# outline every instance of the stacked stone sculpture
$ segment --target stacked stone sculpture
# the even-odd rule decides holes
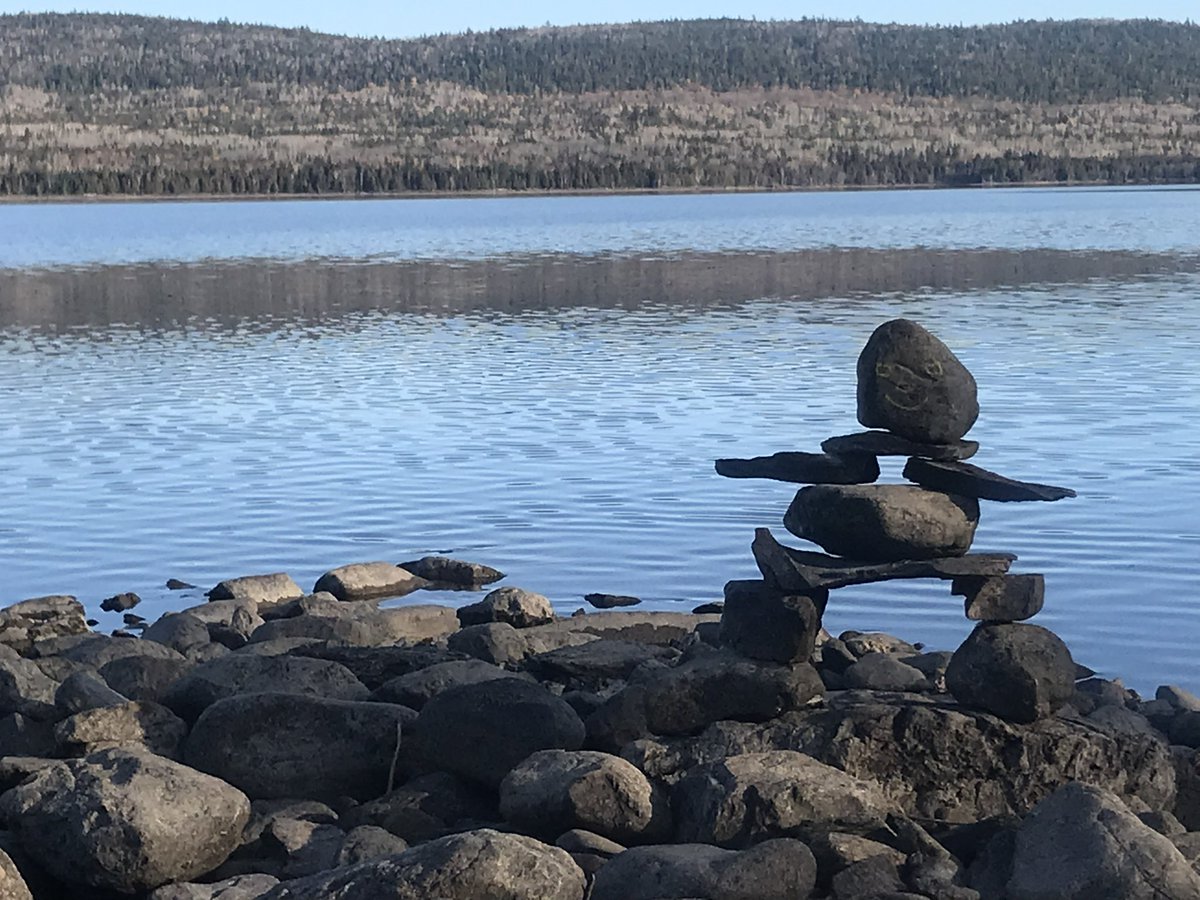
[[[943,342],[916,322],[898,318],[875,329],[857,362],[857,418],[869,431],[830,438],[821,444],[821,453],[783,452],[768,457],[717,460],[717,473],[734,478],[758,477],[805,484],[796,494],[783,519],[789,533],[819,545],[825,553],[783,547],[766,528],[758,529],[751,549],[764,579],[727,584],[722,640],[749,657],[786,661],[811,650],[831,588],[906,578],[937,578],[950,581],[952,593],[964,597],[966,617],[980,623],[955,653],[946,671],[946,686],[960,703],[1018,722],[1030,722],[1052,713],[1071,696],[1077,671],[1068,650],[1058,636],[1039,626],[1022,624],[1041,610],[1045,594],[1042,574],[1008,574],[1015,555],[969,553],[980,516],[980,501],[1053,501],[1075,495],[1068,489],[1010,479],[966,462],[980,449],[977,442],[964,439],[980,413],[975,378]],[[902,475],[911,484],[879,484],[879,456],[909,456]]]

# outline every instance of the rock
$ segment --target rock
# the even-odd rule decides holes
[[[719,615],[723,613],[724,605],[724,601],[710,601],[712,602],[703,603],[693,608],[691,613],[700,615],[709,614],[715,614]]]
[[[235,696],[263,692],[298,694],[335,700],[366,701],[370,692],[348,669],[332,661],[289,656],[257,656],[233,654],[195,666],[169,687],[163,698],[163,703],[188,722],[194,722],[204,710],[220,700]]]
[[[172,591],[196,589],[196,585],[195,585],[173,578],[168,578],[165,584],[167,589]]]
[[[222,581],[205,594],[211,601],[234,600],[241,599],[251,601],[257,605],[271,605],[303,596],[303,591],[295,581],[286,573],[274,573],[262,575],[245,576]]]
[[[761,581],[730,581],[725,586],[725,604],[721,619],[720,642],[746,658],[779,663],[807,662],[812,656],[817,634],[821,626],[821,617],[828,599],[828,592],[820,590],[807,594],[784,595]]]
[[[27,652],[36,642],[57,637],[85,634],[89,632],[83,607],[74,597],[65,595],[53,595],[25,600],[0,609],[0,644],[7,645],[21,652]]]
[[[1053,713],[1072,697],[1076,672],[1067,646],[1053,633],[1038,626],[1016,623],[1011,624],[986,624],[978,626],[956,651],[946,671],[947,688],[959,702],[967,706],[988,711],[1011,721],[1028,723]]]
[[[344,866],[381,859],[404,852],[409,846],[405,840],[380,827],[367,825],[357,827],[348,832],[341,844],[335,865]]]
[[[55,695],[55,705],[62,715],[69,715],[89,709],[124,705],[129,699],[110,689],[98,675],[81,671],[67,677],[57,689]]]
[[[267,874],[254,873],[241,875],[218,882],[209,884],[186,882],[165,885],[153,891],[147,896],[147,900],[255,900],[279,883],[279,879]]]
[[[554,845],[573,854],[587,854],[610,859],[625,851],[626,847],[610,839],[583,829],[571,829],[558,836]]]
[[[141,602],[141,598],[135,593],[127,592],[125,593],[120,593],[102,600],[100,606],[101,610],[111,612],[123,612],[133,608]]]
[[[687,639],[703,624],[719,622],[719,615],[704,616],[685,613],[618,611],[579,615],[558,620],[553,623],[523,630],[522,634],[532,648],[537,641],[561,640],[563,633],[588,634],[603,638],[664,645]],[[541,652],[554,648],[546,646],[533,652]]]
[[[0,900],[34,900],[33,896],[21,873],[9,855],[0,849]]]
[[[155,703],[126,702],[120,705],[92,708],[78,712],[59,722],[55,728],[55,736],[62,754],[80,756],[112,747],[143,748],[162,757],[178,758],[180,745],[187,733],[187,725],[167,708]]]
[[[412,720],[413,711],[391,704],[346,701],[283,693],[253,693],[225,698],[208,707],[196,722],[184,745],[184,759],[189,765],[234,784],[253,798],[305,798],[328,800],[341,796],[372,797],[383,792],[390,779],[403,724]]]
[[[363,900],[409,900],[413,898],[435,898],[449,900],[581,900],[584,896],[584,875],[565,851],[523,836],[483,829],[437,839],[387,858],[336,869],[318,875],[282,884],[262,896],[261,900],[328,900],[333,897],[356,898]]]
[[[328,645],[312,645],[290,651],[297,656],[331,661],[346,667],[369,689],[374,690],[396,677],[442,662],[465,658],[443,649],[431,646],[397,646],[363,647]]]
[[[342,601],[357,601],[402,596],[425,586],[428,582],[405,569],[386,562],[370,562],[343,566],[327,572],[318,579],[314,587],[314,592],[327,591]]]
[[[858,835],[832,831],[812,836],[808,844],[817,862],[817,884],[828,889],[835,874],[860,861],[882,856],[898,867],[905,863],[907,855],[886,844]]]
[[[673,648],[612,639],[595,639],[580,645],[564,647],[531,656],[525,661],[525,668],[541,680],[557,682],[576,690],[602,690],[613,682],[626,680],[640,667],[651,665],[665,665],[676,661],[681,654]]]
[[[418,560],[400,563],[401,568],[430,582],[472,588],[495,582],[505,577],[503,573],[486,565],[462,561],[441,556],[425,556]]]
[[[897,655],[912,655],[919,652],[919,647],[892,635],[880,632],[869,632],[845,631],[839,637],[848,650],[857,658],[863,658],[869,654],[878,653]]]
[[[972,375],[943,342],[917,323],[904,319],[894,319],[876,328],[857,360],[857,379],[858,421],[865,426],[882,428],[915,441],[930,443],[947,443],[961,439],[975,423],[979,412],[976,383]]]
[[[371,694],[372,700],[403,705],[419,711],[429,699],[445,690],[464,684],[472,684],[499,678],[528,677],[518,675],[481,660],[470,659],[443,662],[403,675],[384,684]]]
[[[335,825],[284,816],[279,816],[272,819],[260,836],[261,843],[274,857],[282,860],[278,873],[282,879],[292,879],[312,875],[335,867],[346,837],[345,833]]]
[[[863,454],[877,456],[906,456],[948,461],[969,459],[977,453],[979,445],[976,441],[962,440],[946,443],[929,443],[914,441],[888,431],[867,431],[828,438],[821,443],[821,449],[828,454],[845,456]]]
[[[848,558],[882,562],[961,555],[970,549],[979,517],[978,501],[903,485],[819,485],[802,488],[796,495],[784,518],[785,527],[794,535],[815,542],[828,552]]]
[[[833,876],[831,884],[833,897],[837,900],[865,900],[903,891],[904,885],[896,865],[888,856],[880,855],[855,862]]]
[[[452,688],[433,697],[421,710],[415,726],[417,751],[431,766],[491,787],[498,786],[511,769],[535,751],[547,749],[576,750],[583,744],[584,724],[569,705],[539,685],[519,679],[505,678]]]
[[[642,602],[640,598],[628,596],[599,593],[589,593],[584,596],[585,602],[598,609],[609,609],[621,607],[628,607],[638,605]]]
[[[173,649],[156,642],[130,638],[120,638],[94,634],[61,639],[71,643],[57,646],[57,642],[40,642],[33,650],[40,658],[59,658],[97,670],[113,660],[133,656],[148,657],[186,662],[185,657]]]
[[[49,721],[34,720],[18,713],[13,713],[0,718],[0,744],[4,756],[34,756],[47,757],[57,753],[57,743],[53,735],[53,724]]]
[[[55,718],[54,700],[58,684],[50,678],[33,662],[23,658],[9,647],[0,644],[0,715],[17,713],[41,720]]]
[[[290,637],[306,637],[354,646],[384,646],[402,642],[414,643],[442,638],[454,632],[459,625],[453,608],[430,604],[384,609],[365,608],[336,616],[305,615],[268,621],[253,632],[249,639],[253,643]]]
[[[141,635],[144,640],[154,641],[169,647],[186,656],[196,650],[209,644],[211,641],[207,625],[196,617],[181,613],[173,613],[162,616]]]
[[[1007,896],[1016,900],[1092,900],[1107,897],[1183,900],[1200,897],[1200,878],[1170,840],[1140,822],[1117,797],[1100,788],[1074,783],[1065,785],[1039,804],[1022,823],[1016,832],[1011,875],[1007,884]]]
[[[876,784],[850,776],[801,752],[779,751],[735,755],[690,772],[675,788],[675,806],[678,818],[677,838],[685,842],[700,842],[740,848],[770,838],[797,837],[831,831],[865,834],[884,825],[887,813],[893,808]]]
[[[1161,834],[1170,838],[1188,833],[1186,829],[1173,814],[1165,810],[1138,813],[1137,818],[1144,824]]]
[[[871,454],[861,453],[840,456],[827,453],[779,452],[770,456],[747,459],[718,459],[715,464],[717,474],[732,478],[761,478],[793,483],[816,484],[857,484],[875,482],[880,473],[877,457]]]
[[[166,659],[142,656],[129,656],[112,660],[101,667],[98,673],[113,690],[130,700],[160,702],[171,684],[192,666],[184,659]]]
[[[0,809],[30,856],[65,882],[131,893],[150,890],[170,881],[185,881],[217,867],[238,844],[251,809],[245,796],[227,784],[151,753],[121,749],[106,750],[44,769],[27,782],[0,797]]]
[[[860,688],[881,691],[922,691],[930,688],[927,678],[921,671],[885,653],[873,652],[865,655],[844,671],[845,684],[849,688]]]
[[[644,843],[667,839],[671,829],[670,807],[666,799],[635,766],[618,757],[597,751],[547,750],[533,753],[508,773],[500,785],[500,810],[505,820],[530,833],[547,839],[573,828],[582,828],[623,843]]]
[[[466,627],[448,637],[447,646],[451,651],[462,654],[499,666],[519,664],[529,652],[527,642],[520,632],[507,623],[496,622]]]
[[[1155,698],[1166,701],[1176,710],[1192,712],[1200,712],[1200,697],[1178,686],[1170,685],[1165,685],[1157,688]]]
[[[1116,733],[1143,735],[1158,740],[1162,740],[1166,737],[1151,725],[1149,721],[1139,713],[1124,707],[1112,706],[1100,706],[1086,716],[1085,720],[1102,729]]]
[[[445,772],[432,772],[415,778],[389,794],[356,807],[342,817],[341,825],[351,828],[366,825],[377,826],[412,843],[422,842],[451,833],[472,829],[499,819],[499,813],[488,791]]]
[[[790,838],[766,841],[741,852],[700,844],[665,845],[633,848],[617,856],[597,873],[590,896],[591,900],[679,900],[683,898],[719,898],[723,900],[796,900],[810,896],[815,883],[816,867],[812,854],[802,842]]]
[[[903,471],[903,478],[929,489],[980,499],[1004,502],[1027,501],[1053,501],[1076,496],[1076,492],[1070,489],[1010,479],[972,464],[956,461],[939,461],[913,457],[908,460]]]
[[[951,593],[965,597],[965,613],[968,619],[994,623],[1006,623],[1028,619],[1040,612],[1044,602],[1044,576],[1039,574],[1022,574],[986,577],[972,576],[957,577],[952,581]]]
[[[479,625],[489,622],[505,622],[516,628],[524,628],[554,622],[555,615],[549,600],[544,596],[515,587],[504,587],[490,592],[478,603],[462,607],[457,610],[457,617],[463,626]]]
[[[954,557],[875,563],[850,560],[815,552],[798,550],[778,544],[768,528],[758,528],[751,548],[759,569],[768,584],[785,593],[804,593],[821,589],[831,589],[857,584],[872,583],[897,579],[926,578],[952,579],[964,575],[1003,575],[1017,556],[1010,554],[970,554]]]

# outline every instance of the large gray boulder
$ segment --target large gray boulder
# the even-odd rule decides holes
[[[1200,897],[1200,877],[1171,841],[1141,822],[1115,795],[1096,787],[1072,782],[1042,801],[1022,823],[1015,835],[1011,873],[1005,895],[1013,900],[1117,900],[1193,900]]]
[[[1065,644],[1054,633],[1038,626],[1019,623],[979,625],[953,654],[945,675],[947,688],[961,704],[996,714],[1011,721],[1028,723],[1052,714],[1070,699],[1074,692],[1075,665]]]
[[[538,684],[513,677],[456,686],[436,695],[423,707],[415,724],[415,741],[418,753],[430,766],[491,787],[497,787],[512,768],[536,751],[550,749],[576,750],[583,744],[584,724],[568,704]]]
[[[363,798],[377,796],[386,789],[405,722],[412,722],[414,711],[392,704],[344,701],[286,693],[252,693],[225,698],[207,708],[195,724],[184,745],[184,760],[191,766],[214,775],[240,788],[253,798],[305,798],[329,800],[344,796]]]
[[[358,601],[401,596],[425,586],[428,582],[407,570],[388,562],[367,562],[338,567],[323,574],[315,584],[313,592],[328,592],[341,601]]]
[[[626,850],[604,865],[596,875],[590,900],[683,900],[687,898],[712,898],[722,900],[804,900],[812,892],[816,879],[816,863],[808,847],[798,840],[784,838],[765,841],[752,848],[738,852],[704,844],[655,845]]]
[[[58,637],[85,634],[89,631],[83,606],[74,597],[66,595],[54,595],[25,600],[0,609],[0,644],[7,645],[25,653],[37,642]]]
[[[128,702],[113,706],[104,706],[80,711],[64,719],[55,726],[55,737],[60,751],[65,755],[80,756],[111,747],[143,748],[164,757],[177,758],[180,746],[187,733],[187,725],[164,706],[151,702]]]
[[[400,704],[419,711],[432,697],[445,690],[464,684],[472,684],[502,678],[529,677],[508,671],[485,661],[474,659],[445,661],[402,675],[383,684],[372,693],[371,700]]]
[[[286,573],[273,573],[261,575],[245,576],[224,580],[206,593],[210,601],[246,600],[258,605],[270,605],[301,597],[304,593],[297,583]]]
[[[192,668],[192,664],[180,656],[171,659],[145,656],[126,656],[111,661],[99,668],[98,673],[113,690],[131,700],[140,701],[160,702],[172,684],[181,676]]]
[[[0,798],[0,812],[15,832],[27,854],[66,883],[129,893],[147,891],[171,881],[187,881],[216,867],[237,847],[251,811],[245,795],[222,781],[145,751],[111,749],[49,767]]]
[[[500,785],[500,810],[505,819],[532,834],[549,839],[572,829],[584,829],[625,844],[666,840],[671,830],[670,808],[667,800],[636,767],[619,757],[596,751],[545,750],[532,754],[509,773]]]
[[[17,713],[34,718],[45,719],[54,717],[54,701],[58,684],[50,678],[32,661],[23,658],[15,651],[4,645],[0,645],[0,715]]]
[[[867,833],[884,825],[887,814],[895,808],[876,783],[855,778],[804,753],[783,750],[737,755],[703,767],[689,774],[675,789],[675,806],[678,817],[678,837],[684,841],[714,844],[729,847],[744,847],[771,838],[802,837],[829,832]]]
[[[875,330],[860,354],[857,364],[858,422],[869,428],[882,428],[913,440],[931,443],[949,443],[960,439],[971,429],[979,414],[976,382],[970,372],[944,343],[917,323],[904,319],[896,319],[882,324]]]
[[[829,553],[865,562],[880,562],[964,555],[970,548],[979,518],[978,500],[905,485],[877,484],[873,485],[816,485],[799,490],[785,514],[784,523],[789,532],[819,545]]]
[[[483,829],[437,839],[381,860],[352,865],[280,885],[263,895],[261,900],[420,900],[424,898],[448,900],[583,900],[585,887],[584,876],[567,852],[527,837]]]
[[[307,637],[322,641],[357,646],[388,646],[403,642],[415,643],[442,638],[453,633],[458,627],[458,621],[452,608],[434,604],[413,605],[379,610],[369,603],[347,607],[330,615],[306,614],[268,621],[253,631],[250,637],[252,643],[291,637]]]
[[[555,614],[548,597],[517,587],[503,587],[492,591],[477,603],[461,607],[457,611],[457,617],[463,626],[479,625],[489,622],[505,622],[516,628],[526,628],[546,624],[555,621]]]

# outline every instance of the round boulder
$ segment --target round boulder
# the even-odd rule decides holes
[[[239,844],[251,811],[244,794],[222,781],[150,753],[122,748],[107,750],[50,766],[0,798],[0,810],[26,851],[35,860],[65,882],[128,893],[145,892],[168,882],[189,880],[219,866]]]
[[[555,615],[549,599],[541,595],[516,587],[504,587],[491,591],[480,602],[459,608],[456,615],[464,627],[492,622],[505,622],[516,628],[525,628],[554,622]]]
[[[1056,634],[1039,626],[1021,623],[981,624],[967,638],[951,658],[945,674],[947,689],[964,706],[980,709],[1016,723],[1030,723],[1053,713],[1073,696],[1076,669],[1068,648]]]

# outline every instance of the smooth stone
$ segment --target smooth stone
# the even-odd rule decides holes
[[[96,672],[80,671],[67,677],[55,690],[54,705],[64,716],[90,709],[111,706],[119,706],[129,702],[128,698],[111,689]]]
[[[912,440],[887,431],[865,431],[831,437],[821,442],[821,449],[826,453],[842,456],[866,454],[877,456],[905,456],[948,461],[965,460],[974,456],[979,450],[978,441],[960,440],[948,443],[926,443]]]
[[[467,659],[442,662],[398,677],[383,684],[370,695],[372,700],[403,705],[418,711],[433,697],[445,690],[464,684],[470,684],[502,678],[526,677],[478,659]]]
[[[827,552],[848,558],[882,562],[964,555],[970,548],[979,518],[978,501],[905,485],[819,485],[806,487],[798,491],[784,517],[784,525],[792,534],[818,544]]]
[[[464,658],[445,649],[429,645],[406,646],[402,645],[367,647],[311,644],[287,650],[292,655],[335,662],[345,667],[370,690],[374,690],[395,678],[445,661]]]
[[[816,881],[816,865],[811,852],[802,841],[785,838],[765,841],[743,851],[724,849],[707,844],[685,843],[630,848],[605,864],[595,876],[589,900],[683,900],[687,898],[718,898],[722,900],[799,900],[810,896]]]
[[[351,828],[368,825],[381,827],[411,843],[417,843],[477,827],[483,823],[499,821],[494,793],[445,772],[431,772],[414,778],[390,793],[351,809],[340,818],[340,825]]]
[[[768,528],[757,528],[752,546],[755,561],[767,582],[782,591],[804,592],[899,579],[932,578],[947,580],[968,575],[987,576],[1005,574],[1017,557],[1012,554],[972,554],[923,560],[903,560],[885,563],[861,562],[809,551],[799,550],[779,544]]]
[[[100,606],[101,610],[109,612],[123,612],[133,608],[141,602],[141,598],[136,593],[128,592],[120,593],[102,600]]]
[[[492,583],[505,577],[504,573],[483,564],[468,562],[442,556],[430,555],[416,560],[400,563],[401,568],[434,584],[462,586],[472,588]]]
[[[408,842],[386,830],[377,826],[363,825],[352,829],[346,833],[340,847],[335,861],[337,866],[345,866],[382,859],[403,852],[409,848]]]
[[[168,578],[164,586],[169,590],[173,591],[186,590],[192,590],[197,589],[197,586],[181,580],[173,578]]]
[[[499,787],[501,815],[523,831],[549,840],[569,829],[583,829],[622,843],[652,843],[669,839],[671,832],[671,813],[668,798],[629,762],[617,756],[597,751],[545,750],[532,754],[509,772]]]
[[[584,600],[593,607],[599,609],[608,609],[635,606],[642,602],[640,598],[631,596],[597,593],[584,594]]]
[[[864,655],[842,673],[847,688],[859,688],[880,691],[922,691],[930,689],[929,681],[922,672],[886,653],[872,652]]]
[[[418,898],[453,900],[584,900],[585,877],[566,851],[542,843],[532,838],[485,829],[481,829],[436,839],[391,857],[340,868],[282,884],[261,896],[260,900],[328,900],[335,897],[369,900],[414,900]]]
[[[492,622],[505,622],[516,628],[524,628],[551,623],[556,618],[549,599],[539,594],[516,587],[503,587],[490,592],[480,602],[457,608],[457,618],[464,627]]]
[[[1052,714],[1072,697],[1075,683],[1075,666],[1067,646],[1053,633],[1034,624],[979,624],[955,652],[946,671],[946,686],[956,700],[966,706],[984,710],[1013,722],[1028,723]]]
[[[187,724],[164,706],[150,702],[129,702],[119,705],[94,708],[81,711],[62,720],[55,727],[55,737],[61,752],[66,756],[80,756],[111,747],[143,748],[162,757],[178,758],[181,744],[188,731]]]
[[[161,617],[143,632],[142,639],[165,645],[185,656],[211,643],[211,639],[207,625],[198,618],[185,613],[170,613]]]
[[[0,715],[15,713],[42,720],[55,718],[55,695],[59,685],[34,662],[24,658],[7,646],[0,644]]]
[[[256,900],[264,893],[279,883],[279,879],[271,875],[259,873],[252,873],[237,876],[213,883],[182,882],[165,885],[153,891],[147,896],[146,900]]]
[[[880,469],[875,455],[863,453],[840,455],[826,453],[778,452],[773,455],[743,459],[718,459],[715,464],[716,472],[724,477],[737,478],[760,478],[792,483],[813,484],[857,484],[874,482],[879,476]]]
[[[1044,603],[1044,576],[1039,574],[1021,574],[985,577],[973,576],[958,576],[952,581],[951,592],[965,598],[964,606],[966,617],[971,620],[998,623],[1021,621],[1032,617],[1042,610]]]
[[[249,639],[253,643],[288,638],[306,637],[338,644],[366,647],[393,645],[399,642],[417,643],[446,637],[458,629],[459,623],[453,608],[434,604],[414,605],[383,609],[364,604],[343,613],[331,616],[307,614],[267,621],[252,632]]]
[[[87,634],[89,629],[83,607],[75,597],[67,595],[52,595],[24,600],[0,610],[0,644],[11,646],[21,652],[27,651],[37,642],[56,637]]]
[[[627,847],[610,839],[583,829],[571,829],[558,836],[555,841],[555,845],[573,854],[583,853],[610,859],[625,851]]]
[[[514,767],[534,752],[547,749],[575,750],[582,746],[585,733],[583,722],[567,703],[536,683],[516,678],[504,678],[472,684],[459,685],[436,695],[425,704],[416,721],[414,729],[417,755],[433,767],[490,787],[497,787]]]
[[[288,573],[272,573],[260,575],[245,576],[222,581],[206,593],[207,598],[214,601],[244,599],[259,605],[271,605],[302,596],[304,592]]]
[[[935,490],[999,502],[1042,501],[1055,501],[1076,496],[1076,492],[1070,489],[1011,479],[969,463],[952,461],[938,461],[914,457],[909,459],[903,470],[903,477],[919,485]]]
[[[724,588],[725,603],[722,614],[720,633],[721,644],[748,658],[777,663],[808,662],[812,656],[828,596],[827,591],[819,590],[810,594],[784,594],[771,588],[764,581],[729,581]]]
[[[120,638],[97,634],[85,634],[49,641],[39,642],[33,649],[41,661],[48,657],[67,661],[71,663],[97,669],[116,659],[138,656],[186,662],[186,658],[177,651],[160,643],[133,638]]]
[[[903,891],[904,885],[895,862],[886,855],[880,855],[855,862],[833,876],[831,883],[832,896],[840,900],[880,900]]]
[[[191,663],[182,659],[165,659],[141,656],[129,656],[113,660],[100,667],[98,673],[113,690],[133,701],[161,702],[170,685],[192,667]]]
[[[857,418],[867,428],[882,428],[915,441],[930,443],[948,443],[962,438],[973,426],[979,413],[976,381],[970,372],[943,342],[918,323],[905,319],[894,319],[878,326],[859,355],[857,363]]]
[[[244,794],[222,781],[153,754],[124,748],[106,750],[44,769],[28,781],[0,797],[0,809],[28,855],[68,884],[109,889],[130,894],[151,890],[169,882],[190,880],[220,865],[238,845],[250,814],[250,804]]]
[[[690,772],[675,788],[674,803],[678,818],[676,838],[682,842],[708,843],[735,849],[772,838],[805,836],[830,831],[866,834],[883,827],[893,806],[876,783],[854,778],[803,753],[785,750],[734,755]]]
[[[358,601],[402,596],[427,585],[426,580],[400,567],[388,562],[367,562],[338,567],[323,574],[316,582],[312,592],[328,592],[341,601]]]
[[[579,645],[564,647],[531,656],[525,660],[525,669],[541,680],[560,683],[572,689],[601,690],[612,682],[628,679],[636,670],[649,664],[665,665],[677,661],[681,654],[673,648],[627,641],[598,638]]]

